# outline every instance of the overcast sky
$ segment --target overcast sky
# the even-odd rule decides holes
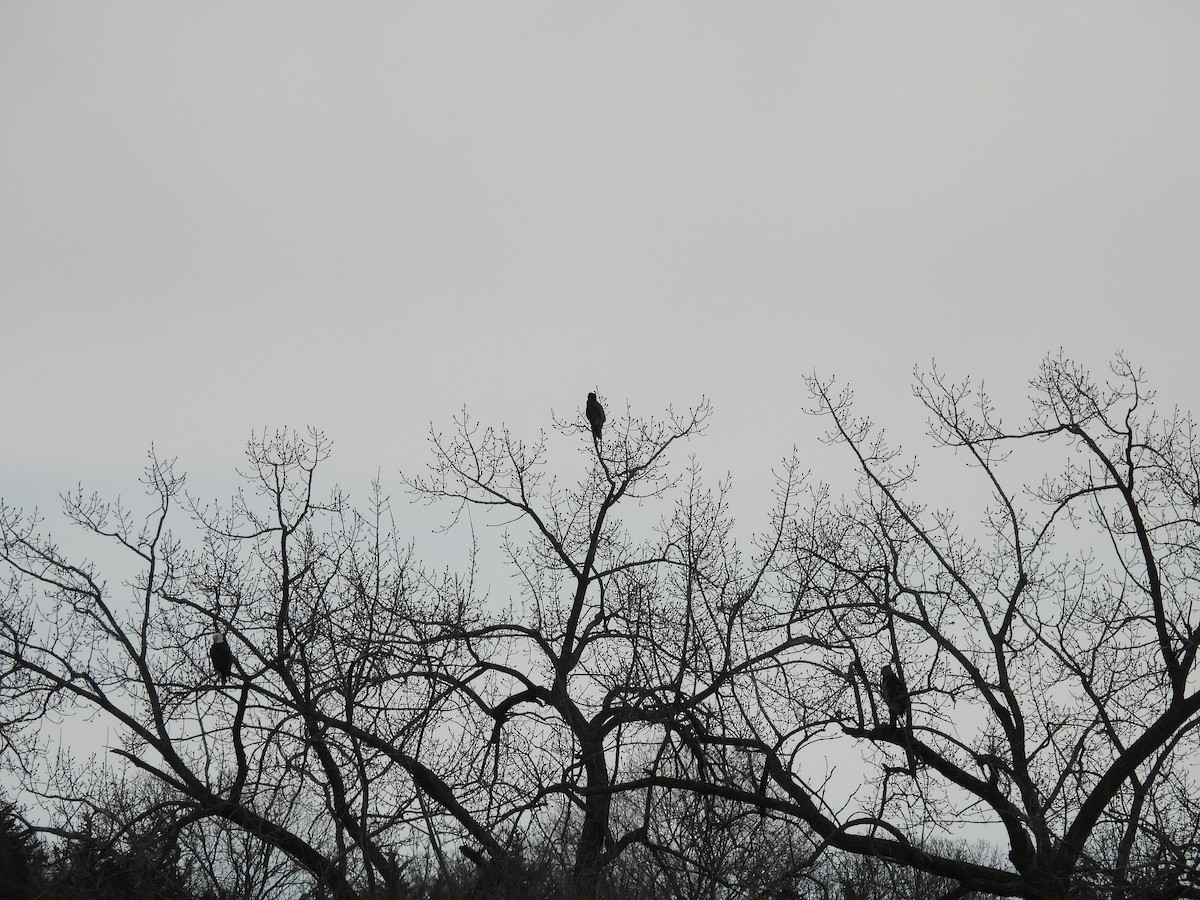
[[[895,428],[921,421],[905,390],[913,365],[930,361],[1018,394],[1048,350],[1102,365],[1119,349],[1145,367],[1166,403],[1200,408],[1195,353],[1200,274],[1200,3],[304,3],[0,2],[0,283],[3,408],[0,495],[42,504],[80,477],[107,491],[129,488],[151,443],[189,469],[229,471],[254,427],[318,424],[335,440],[339,474],[393,473],[423,464],[428,423],[447,424],[459,408],[527,434],[581,408],[588,389],[644,415],[710,396],[716,415],[696,454],[766,504],[766,470],[793,447],[812,448],[820,425],[799,415],[804,373],[846,378],[878,421]]]

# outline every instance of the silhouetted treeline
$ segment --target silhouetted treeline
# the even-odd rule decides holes
[[[0,897],[16,900],[254,900],[267,895],[263,889],[229,888],[212,872],[199,869],[194,858],[183,852],[170,831],[149,838],[143,834],[132,840],[84,833],[68,839],[44,840],[22,823],[9,807],[0,816]],[[738,886],[716,873],[684,876],[643,857],[613,868],[601,889],[601,896],[614,900],[657,900],[666,896],[702,900],[739,897],[758,900],[863,900],[934,897],[949,888],[949,883],[918,872],[869,860],[832,856],[793,879],[781,880],[766,872],[741,871]],[[568,857],[565,847],[522,848],[511,857],[521,863],[500,867],[472,862],[467,854],[447,870],[411,863],[403,892],[398,895],[362,890],[360,900],[547,900],[572,897],[572,873],[560,861]],[[316,900],[322,894],[298,888],[291,896]]]
[[[325,893],[298,885],[283,893],[268,885],[230,887],[180,846],[177,828],[120,839],[87,832],[51,842],[38,837],[9,807],[0,812],[0,898],[7,900],[258,900],[269,897],[293,897],[297,900],[325,900]],[[830,851],[812,866],[794,871],[788,878],[765,868],[724,873],[682,872],[650,854],[633,855],[608,871],[599,893],[604,900],[928,900],[986,900],[994,895],[956,891],[953,881],[871,858]],[[362,888],[357,900],[569,900],[574,896],[573,874],[563,861],[569,858],[567,843],[560,847],[515,847],[508,865],[497,866],[465,852],[456,864],[444,868],[414,859],[405,867],[407,876],[400,893]],[[1163,900],[1196,896],[1173,882],[1171,888],[1154,872],[1145,872],[1121,900]],[[938,846],[939,851],[970,863],[998,865],[998,850],[982,843],[969,847]],[[1079,886],[1077,900],[1110,900],[1111,892]],[[756,848],[770,857],[772,846]]]
[[[1154,404],[1143,372],[1119,356],[1101,380],[1060,354],[1038,368],[1025,407],[1002,413],[976,382],[949,380],[936,366],[913,377],[933,454],[955,465],[930,483],[834,380],[807,377],[808,408],[847,463],[835,482],[817,481],[802,450],[780,461],[771,508],[759,523],[734,523],[726,481],[707,483],[696,457],[679,457],[710,426],[709,402],[648,417],[599,397],[534,438],[462,414],[430,431],[428,465],[400,476],[411,498],[443,510],[470,547],[457,567],[423,563],[382,481],[360,502],[327,478],[332,442],[318,429],[253,435],[230,499],[194,497],[173,460],[149,455],[137,504],[78,489],[63,495],[63,516],[99,557],[59,541],[38,515],[0,502],[0,772],[44,832],[45,843],[10,827],[3,885],[8,895],[343,900],[479,897],[747,900],[1005,896],[1030,900],[1144,900],[1200,894],[1200,420]],[[104,738],[102,762],[80,762],[51,725],[78,717]],[[972,823],[987,828],[995,853],[935,841]]]

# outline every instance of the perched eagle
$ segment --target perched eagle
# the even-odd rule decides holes
[[[222,635],[218,633],[210,649],[210,658],[217,673],[220,677],[221,682],[225,683],[232,673],[234,658],[229,646]]]
[[[602,428],[606,420],[604,411],[594,392],[589,392],[587,396],[586,411],[586,415],[591,427],[593,435],[598,440],[601,436]]]
[[[884,665],[881,670],[881,693],[890,715],[891,722],[901,719],[910,711],[910,699],[908,690],[903,681],[893,671],[890,665]]]

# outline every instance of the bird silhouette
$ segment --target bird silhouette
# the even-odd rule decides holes
[[[911,704],[909,691],[902,677],[896,674],[888,664],[881,668],[881,693],[889,712],[889,725],[899,727],[907,763],[907,772],[915,778],[918,766],[918,758],[910,725],[907,720],[910,716]]]
[[[234,658],[229,646],[222,635],[218,632],[210,649],[210,659],[223,685],[232,673]]]
[[[881,691],[884,702],[888,709],[891,723],[895,723],[896,719],[903,719],[908,713],[910,709],[910,698],[908,690],[901,678],[893,671],[890,665],[884,665],[881,670]]]
[[[591,427],[592,432],[595,438],[599,440],[601,436],[602,429],[606,419],[604,411],[594,392],[589,392],[587,396],[586,411],[586,415]]]

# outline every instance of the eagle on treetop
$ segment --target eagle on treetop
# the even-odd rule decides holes
[[[881,691],[884,702],[889,712],[891,722],[895,722],[898,718],[902,719],[910,710],[910,697],[906,686],[899,676],[893,671],[890,665],[884,665],[881,670]]]
[[[603,408],[598,400],[595,392],[589,392],[587,396],[586,413],[594,437],[598,440],[600,439],[603,426],[606,420],[605,414]]]
[[[232,673],[234,658],[229,646],[221,634],[218,632],[210,649],[210,658],[222,684],[229,678]]]

